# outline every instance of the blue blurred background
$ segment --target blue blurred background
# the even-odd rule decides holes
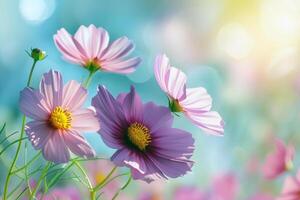
[[[138,182],[134,182],[127,191],[129,198],[134,200],[144,190],[150,193],[156,193],[162,198],[170,199],[176,187],[184,185],[191,185],[206,189],[214,177],[225,173],[234,173],[240,185],[237,199],[245,199],[258,192],[265,192],[275,196],[279,194],[283,178],[270,182],[261,178],[258,167],[271,147],[270,138],[275,136],[295,145],[300,144],[299,129],[300,112],[299,95],[300,89],[299,50],[300,28],[300,1],[296,0],[168,0],[108,0],[69,0],[65,1],[53,0],[0,0],[0,123],[8,122],[7,128],[10,132],[18,130],[21,117],[18,107],[19,92],[25,85],[32,61],[24,51],[36,46],[49,54],[45,61],[38,63],[34,76],[33,85],[37,86],[42,74],[52,68],[62,72],[65,82],[72,79],[83,81],[89,73],[82,68],[65,62],[54,45],[53,36],[57,30],[64,27],[73,35],[79,26],[92,24],[107,29],[112,40],[124,35],[133,40],[136,46],[134,54],[141,57],[143,61],[136,72],[126,76],[107,73],[96,73],[90,88],[88,106],[98,84],[104,84],[114,95],[129,90],[130,85],[134,85],[144,101],[151,101],[163,105],[168,105],[165,96],[156,83],[152,69],[155,56],[160,53],[166,53],[170,58],[173,65],[183,70],[188,75],[188,86],[204,86],[213,98],[213,108],[221,113],[226,124],[224,137],[217,137],[206,135],[184,118],[176,118],[175,126],[190,131],[196,140],[196,150],[192,160],[196,162],[191,173],[182,178],[165,182],[159,187],[142,185]],[[88,132],[86,136],[98,153],[108,157],[114,152],[104,145],[98,135]],[[0,184],[1,186],[5,177],[4,157],[2,157]],[[295,166],[300,162],[297,158]]]

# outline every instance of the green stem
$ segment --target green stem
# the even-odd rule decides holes
[[[35,197],[35,195],[41,183],[47,174],[49,167],[50,169],[51,163],[52,162],[48,162],[48,164],[47,164],[42,172],[40,177],[38,181],[36,186],[32,192],[32,194],[30,196],[30,200],[34,199]]]
[[[39,153],[34,156],[31,160],[26,163],[27,164],[13,171],[12,170],[12,174],[16,173],[20,171],[21,171],[26,168],[40,156],[42,152],[40,151]]]
[[[92,71],[92,69],[89,73],[89,75],[85,81],[84,80],[83,86],[86,88],[88,88],[89,85],[95,72],[96,71]]]
[[[132,177],[133,176],[129,175],[128,179],[124,186],[118,190],[114,196],[113,196],[112,200],[115,200],[121,191],[126,189],[126,188],[130,183],[132,179]]]
[[[63,169],[61,173],[55,175],[53,179],[52,178],[49,184],[48,182],[48,188],[51,188],[59,179],[62,175],[65,175],[63,174],[67,172],[66,171],[70,169],[74,164],[74,161],[72,161],[68,166]]]
[[[25,180],[28,187],[29,193],[31,196],[32,192],[32,191],[29,178],[28,175],[27,160],[27,142],[25,142],[24,157],[24,158],[25,174],[24,172],[25,176]]]
[[[93,187],[90,180],[89,179],[88,175],[87,174],[83,168],[78,161],[75,160],[74,162],[75,164],[84,176],[85,178],[88,183],[89,189],[91,191],[93,191]]]
[[[96,200],[96,193],[93,189],[91,192],[90,190],[90,199],[92,200]]]
[[[26,122],[26,117],[27,116],[23,115],[21,128],[20,137],[20,138],[16,152],[11,165],[8,171],[7,177],[6,177],[4,189],[3,196],[3,200],[7,200],[8,187],[9,185],[10,180],[12,173],[11,173],[14,168],[19,155],[22,143],[22,139],[24,135],[25,126]],[[26,87],[30,86],[31,81],[34,69],[37,62],[37,60],[34,60],[34,61],[31,68]]]
[[[23,140],[27,139],[29,138],[25,137],[14,141],[10,143],[6,146],[4,148],[0,153],[0,157],[10,146],[12,146],[16,143],[18,143]]]
[[[37,62],[37,60],[34,60],[33,64],[30,71],[29,77],[27,83],[27,85],[25,86],[29,87],[31,83],[33,72],[35,68],[35,66]]]

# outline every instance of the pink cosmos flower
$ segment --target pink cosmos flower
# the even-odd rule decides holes
[[[217,112],[211,111],[212,104],[212,100],[210,96],[205,89],[201,87],[193,88],[186,88],[186,76],[183,72],[176,68],[170,65],[168,57],[165,55],[160,55],[156,57],[154,67],[154,71],[156,79],[159,85],[164,92],[166,92],[169,98],[169,103],[170,109],[174,112],[183,112],[187,118],[188,118],[201,129],[208,133],[216,135],[223,135],[224,131],[224,123],[221,117]]]
[[[212,185],[212,189],[210,199],[215,200],[235,200],[238,192],[238,182],[236,178],[233,174],[228,173],[217,177],[214,180]]]
[[[275,151],[270,153],[267,157],[262,169],[263,175],[264,173],[265,178],[269,179],[273,179],[277,177],[283,173],[291,168],[295,150],[293,146],[286,146],[281,140],[277,139],[274,141],[276,147]]]
[[[77,31],[74,36],[71,35],[63,28],[57,31],[57,34],[54,35],[54,41],[57,47],[62,54],[64,59],[70,62],[81,65],[93,72],[97,71],[99,69],[106,71],[117,73],[123,73],[125,74],[133,72],[138,65],[141,61],[141,59],[137,57],[126,59],[126,57],[134,48],[133,43],[126,37],[122,37],[109,44],[109,37],[108,33],[105,29],[101,27],[97,28],[93,25],[88,26],[90,27],[81,26]]]
[[[284,183],[283,189],[281,194],[279,198],[276,199],[279,200],[299,200],[300,198],[300,169],[295,177],[287,177]]]
[[[87,96],[87,90],[78,83],[72,80],[65,85],[63,85],[63,81],[60,73],[56,71],[50,70],[49,72],[44,74],[38,90],[28,87],[21,91],[20,100],[20,108],[23,113],[30,118],[34,120],[27,123],[25,129],[27,135],[32,144],[35,149],[41,149],[45,159],[57,163],[63,163],[68,162],[70,155],[69,150],[76,155],[84,157],[93,157],[95,152],[82,135],[81,132],[88,131],[98,131],[100,127],[98,119],[95,116],[95,112],[90,109],[81,108]]]
[[[97,95],[92,100],[92,104],[96,109],[97,115],[102,124],[102,128],[99,133],[106,145],[117,150],[111,158],[112,162],[118,166],[125,166],[130,167],[133,179],[140,179],[149,182],[159,179],[175,178],[183,175],[190,171],[193,163],[190,159],[194,150],[194,140],[190,133],[172,127],[173,117],[168,109],[162,106],[158,106],[151,102],[144,105],[132,86],[131,91],[127,94],[121,94],[115,99],[103,86],[99,86]]]

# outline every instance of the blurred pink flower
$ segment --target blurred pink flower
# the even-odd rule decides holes
[[[217,177],[213,180],[212,187],[210,199],[213,200],[232,200],[236,199],[237,194],[239,185],[237,180],[235,176],[232,174],[228,173]]]
[[[255,195],[248,200],[275,200],[273,197],[267,194],[257,194]]]
[[[190,186],[186,186],[184,187],[180,187],[175,190],[173,199],[176,200],[208,200],[207,195],[202,192],[199,188]]]
[[[109,35],[107,31],[101,27],[97,28],[93,25],[88,26],[90,27],[81,26],[77,31],[74,36],[70,35],[64,28],[62,28],[56,32],[58,33],[54,35],[54,41],[58,49],[62,54],[64,59],[70,62],[81,65],[93,72],[99,69],[106,71],[118,73],[129,73],[133,72],[141,61],[141,59],[137,57],[126,59],[126,57],[134,48],[133,43],[126,37],[122,37],[109,44]]]
[[[50,70],[49,72],[44,74],[40,84],[39,91],[28,87],[21,91],[20,100],[20,108],[23,113],[34,120],[26,124],[25,130],[28,137],[35,149],[42,149],[42,152],[45,159],[57,163],[64,163],[69,161],[70,155],[69,150],[75,154],[82,157],[93,157],[95,153],[93,149],[81,134],[84,131],[97,131],[100,127],[99,122],[95,115],[94,111],[90,109],[81,108],[87,96],[87,90],[78,83],[72,80],[64,86],[62,78],[60,73],[56,71]]]
[[[65,188],[56,188],[52,190],[48,193],[43,195],[42,194],[38,194],[37,197],[38,200],[81,200],[83,199],[78,189],[73,187],[67,187]]]
[[[169,103],[170,109],[174,112],[183,112],[186,116],[188,118],[201,129],[208,133],[216,135],[223,135],[224,131],[224,123],[221,117],[218,112],[211,111],[212,104],[212,100],[210,96],[207,92],[205,88],[201,87],[195,88],[186,88],[186,75],[180,70],[170,65],[168,57],[165,55],[160,55],[156,57],[154,67],[154,71],[156,79],[159,85],[164,92],[168,95],[169,99]]]
[[[146,193],[144,192],[136,199],[141,200],[163,200],[163,198],[160,194],[156,193]]]
[[[295,177],[287,177],[284,183],[283,189],[281,194],[279,198],[276,199],[279,200],[299,200],[300,198],[300,169]]]
[[[265,178],[269,179],[273,179],[277,177],[292,167],[292,163],[294,156],[295,151],[293,146],[286,146],[281,140],[277,139],[275,139],[275,147],[276,147],[275,151],[270,153],[267,157],[262,169],[263,175],[264,173]]]
[[[88,175],[94,186],[102,182],[109,173],[114,167],[113,163],[111,161],[107,160],[96,160],[94,161],[88,161],[86,165]],[[114,179],[114,180],[107,184],[101,191],[101,198],[106,199],[112,199],[115,194],[120,187],[122,186],[119,180],[118,179]],[[116,171],[115,171],[112,176],[112,177],[116,176],[118,172]],[[122,192],[118,198],[120,198],[123,194]]]

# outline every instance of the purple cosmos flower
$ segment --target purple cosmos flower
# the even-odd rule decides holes
[[[126,57],[134,48],[133,43],[126,37],[122,37],[109,44],[109,37],[108,33],[105,29],[101,28],[97,28],[93,25],[88,26],[90,27],[81,26],[77,31],[74,36],[71,35],[63,28],[57,31],[57,34],[54,35],[54,41],[57,47],[62,54],[64,59],[73,63],[81,65],[92,71],[95,71],[99,69],[106,71],[117,73],[123,73],[125,74],[133,72],[138,65],[141,61],[141,59],[137,57],[126,59]]]
[[[68,161],[70,157],[69,149],[70,151],[79,156],[86,157],[90,157],[94,156],[94,151],[85,139],[80,132],[87,131],[98,131],[100,127],[98,119],[95,116],[95,112],[90,109],[81,108],[87,96],[87,90],[78,83],[72,80],[65,85],[63,85],[63,81],[60,73],[56,71],[50,70],[49,72],[44,74],[40,84],[39,91],[28,87],[21,91],[20,102],[20,109],[25,115],[34,120],[26,124],[25,130],[32,144],[35,149],[41,149],[45,159],[57,163],[64,163]]]
[[[201,87],[193,88],[186,88],[186,76],[183,72],[176,68],[170,65],[168,57],[165,55],[160,55],[156,57],[154,67],[154,71],[156,79],[158,83],[161,88],[168,96],[170,101],[169,103],[170,109],[174,112],[182,112],[195,124],[203,130],[208,133],[216,135],[223,135],[224,131],[224,123],[221,117],[217,112],[211,111],[212,104],[212,100],[210,96],[205,89]]]
[[[175,178],[183,175],[191,169],[193,163],[190,159],[194,150],[194,140],[190,133],[172,127],[173,118],[169,110],[164,107],[158,106],[151,102],[144,104],[141,101],[140,97],[136,94],[135,89],[131,86],[131,91],[127,94],[121,94],[115,99],[103,86],[99,86],[97,95],[92,100],[92,105],[96,108],[97,116],[101,120],[102,130],[99,132],[103,140],[108,146],[117,150],[111,158],[115,165],[120,166],[126,166],[130,168],[134,179],[141,179],[148,182],[158,179],[162,179]]]

